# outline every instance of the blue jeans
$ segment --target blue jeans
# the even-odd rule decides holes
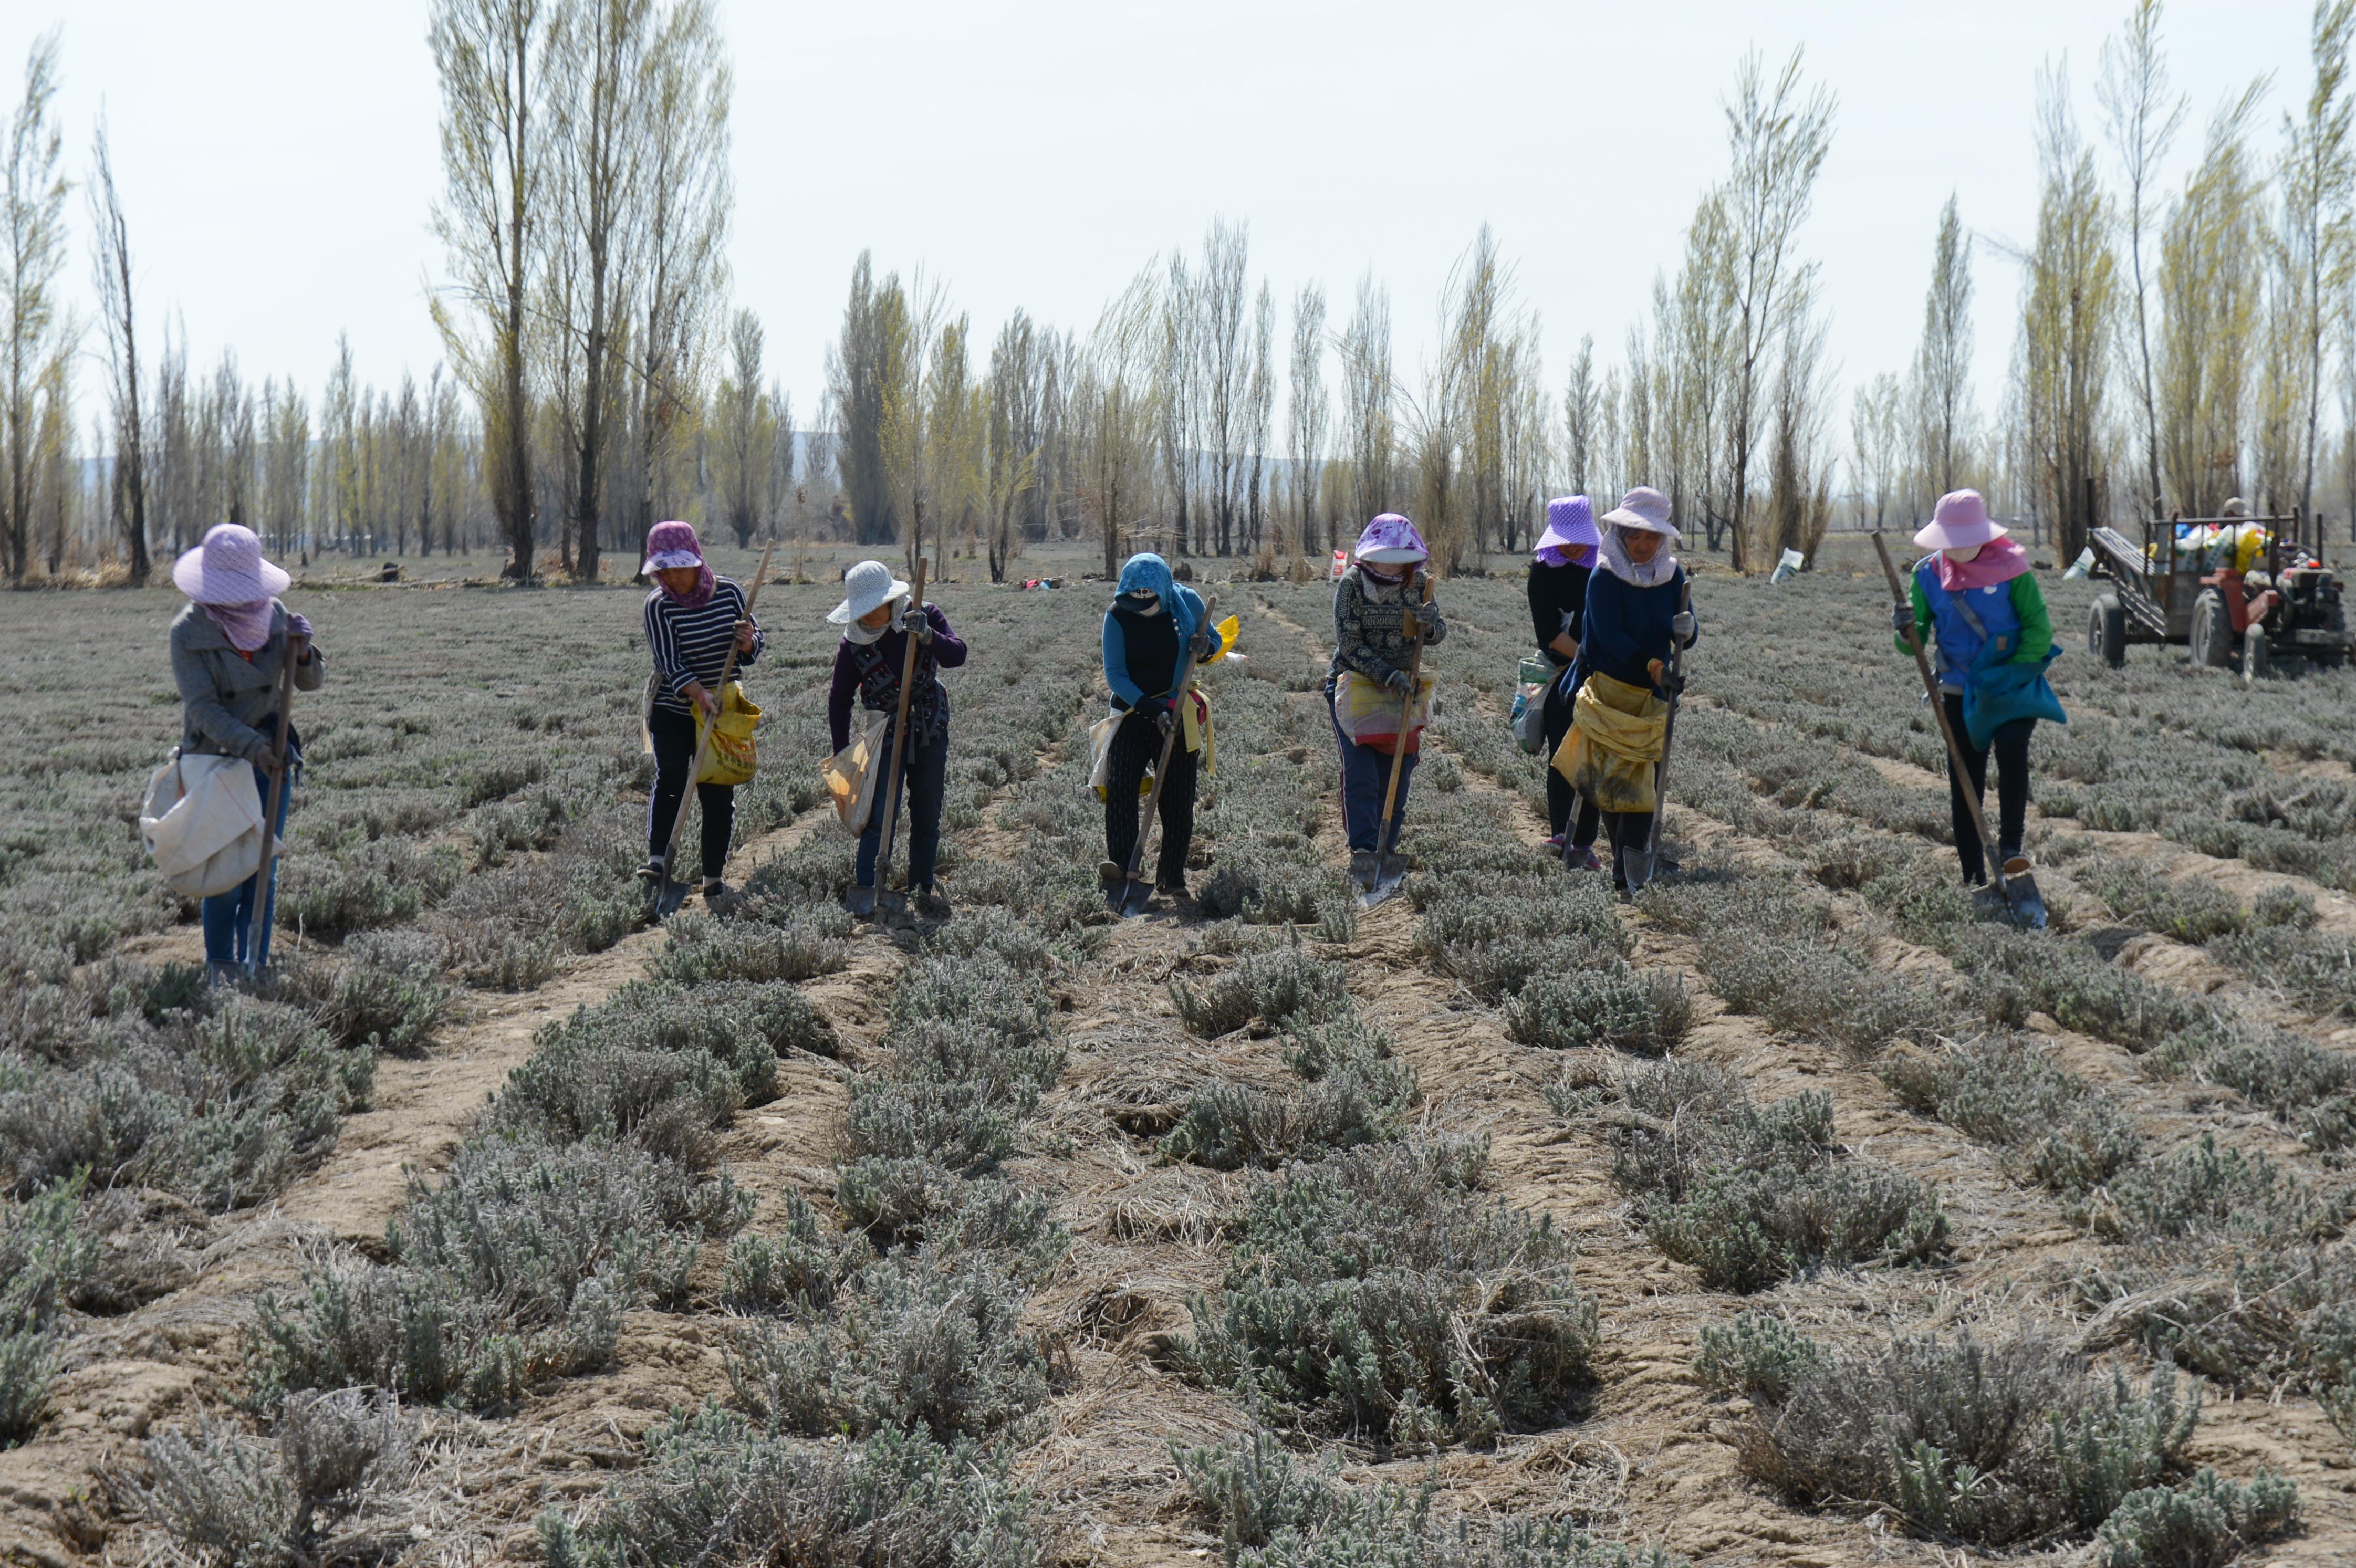
[[[903,757],[904,789],[901,795],[910,821],[907,847],[908,887],[919,890],[930,890],[934,881],[945,793],[947,742],[945,736],[930,741],[912,741]],[[860,837],[856,863],[856,882],[862,887],[874,886],[890,783],[887,741],[885,774],[878,778],[869,823]]]
[[[208,965],[235,965],[258,972],[266,966],[274,910],[274,895],[280,859],[274,854],[271,860],[269,889],[262,891],[259,872],[231,891],[205,898],[199,906]],[[265,811],[270,804],[271,778],[262,767],[254,765],[258,792]],[[292,787],[283,792],[277,804],[275,829],[283,837]],[[255,930],[254,909],[260,892],[262,912],[258,934]]]
[[[1377,850],[1385,794],[1387,788],[1393,757],[1373,747],[1354,743],[1341,731],[1334,712],[1335,683],[1330,675],[1323,689],[1341,759],[1344,826],[1352,852]],[[1386,853],[1395,849],[1405,814],[1411,778],[1418,761],[1417,753],[1409,751],[1401,759],[1397,798],[1387,835],[1378,846]]]

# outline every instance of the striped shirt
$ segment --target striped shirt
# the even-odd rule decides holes
[[[654,707],[683,714],[691,709],[683,689],[695,681],[715,695],[737,621],[744,617],[744,592],[734,581],[720,576],[710,599],[699,609],[688,610],[670,601],[659,588],[648,594],[644,610],[644,632],[655,667],[657,689]],[[753,630],[751,652],[738,657],[739,669],[756,661],[766,643],[757,623]]]

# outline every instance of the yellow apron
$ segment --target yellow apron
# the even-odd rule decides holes
[[[1574,698],[1573,723],[1551,763],[1584,799],[1604,813],[1648,813],[1656,807],[1656,766],[1663,753],[1667,704],[1646,688],[1631,685],[1599,673],[1591,676]]]

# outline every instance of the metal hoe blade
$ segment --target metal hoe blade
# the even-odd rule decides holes
[[[1395,852],[1382,856],[1375,880],[1360,895],[1358,902],[1362,908],[1373,908],[1388,899],[1400,888],[1409,869],[1408,857]]]
[[[666,867],[666,873],[658,890],[654,909],[656,920],[664,920],[676,913],[683,904],[691,890],[691,884],[686,881],[675,880]]]
[[[1112,886],[1109,901],[1112,911],[1123,918],[1137,918],[1146,913],[1153,889],[1151,882],[1130,877]]]

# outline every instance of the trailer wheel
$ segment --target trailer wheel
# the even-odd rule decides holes
[[[2126,632],[2124,613],[2116,595],[2106,594],[2094,597],[2090,605],[2087,638],[2087,652],[2113,668],[2123,667],[2126,646]]]
[[[2234,662],[2230,614],[2221,594],[2214,589],[2204,589],[2196,599],[2192,613],[2189,641],[2190,661],[2198,667],[2232,668]]]
[[[2271,650],[2263,626],[2254,624],[2244,635],[2242,656],[2242,675],[2245,685],[2253,684],[2271,673]]]

